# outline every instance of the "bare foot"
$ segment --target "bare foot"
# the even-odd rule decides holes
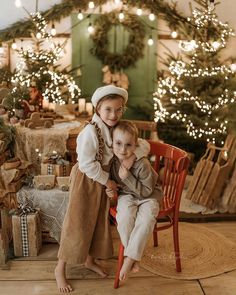
[[[128,275],[132,268],[135,261],[131,258],[130,257],[126,257],[124,260],[124,262],[120,271],[120,275],[119,277],[120,281],[124,281],[128,276]]]
[[[85,266],[86,268],[95,272],[99,274],[102,278],[105,278],[109,275],[94,261],[86,261]]]
[[[131,271],[134,273],[135,273],[139,272],[140,268],[139,266],[139,262],[137,261],[136,260],[133,264]]]
[[[73,289],[69,283],[67,281],[65,275],[65,270],[57,266],[54,271],[57,284],[57,286],[60,292],[64,293],[68,293],[73,291]]]

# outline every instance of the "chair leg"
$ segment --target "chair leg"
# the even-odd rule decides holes
[[[173,232],[174,248],[175,252],[176,268],[177,272],[181,272],[181,262],[180,258],[179,241],[178,225],[178,221],[176,222],[174,222],[173,227]]]
[[[158,245],[158,236],[157,231],[154,227],[153,234],[153,239],[154,247],[157,247]]]
[[[118,256],[118,260],[117,269],[115,277],[114,287],[116,290],[119,286],[119,281],[120,271],[122,267],[124,259],[124,246],[120,243]]]

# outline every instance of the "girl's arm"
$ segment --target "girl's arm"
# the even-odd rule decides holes
[[[79,169],[84,173],[90,178],[102,184],[102,185],[106,185],[108,181],[109,177],[109,173],[103,170],[100,163],[96,160],[96,155],[98,152],[99,148],[99,144],[95,128],[93,125],[88,124],[80,133],[78,137],[77,138],[77,145],[76,150],[78,157],[78,161]]]

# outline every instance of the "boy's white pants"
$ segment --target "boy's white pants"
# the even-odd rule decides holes
[[[131,195],[123,195],[118,198],[117,210],[117,214],[116,218],[117,222],[117,228],[123,245],[125,249],[123,254],[137,261],[140,261],[146,244],[149,237],[153,230],[159,210],[159,204],[156,199],[147,198],[147,199],[140,200],[136,198]]]

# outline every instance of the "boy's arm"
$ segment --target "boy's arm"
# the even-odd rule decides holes
[[[147,158],[142,158],[144,159],[139,160],[140,167],[139,168],[138,175],[137,177],[132,174],[128,169],[126,172],[126,177],[122,179],[122,181],[133,193],[139,197],[149,197],[152,193],[154,190],[157,180],[158,176],[156,172],[155,174]]]

